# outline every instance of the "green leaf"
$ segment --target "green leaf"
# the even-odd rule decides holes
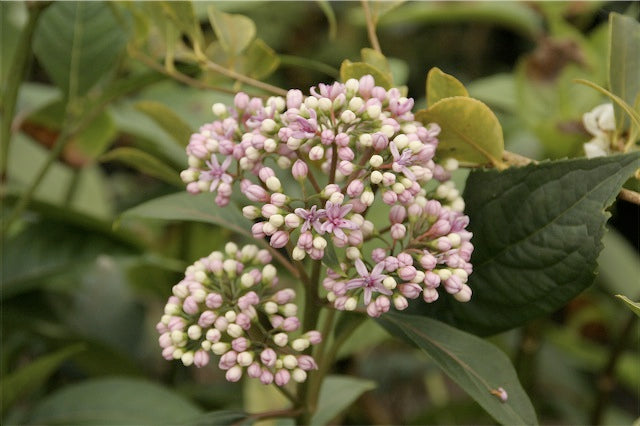
[[[321,385],[318,402],[317,409],[311,419],[310,424],[315,425],[322,425],[327,424],[341,412],[355,402],[360,395],[367,391],[374,389],[376,386],[375,382],[348,376],[334,376],[327,376]]]
[[[438,101],[445,98],[457,96],[468,97],[469,95],[463,84],[453,76],[445,73],[435,66],[427,73],[426,90],[427,106],[430,107]]]
[[[120,378],[90,380],[61,389],[46,398],[33,409],[29,417],[30,424],[91,424],[96,425],[135,424],[182,424],[187,420],[197,417],[203,412],[188,400],[168,389],[148,381]]]
[[[1,389],[1,395],[0,414],[13,405],[18,399],[26,397],[42,386],[46,381],[58,368],[65,360],[84,349],[83,345],[73,345],[48,355],[41,357],[18,370],[3,378]]]
[[[277,69],[280,64],[280,60],[276,52],[261,39],[255,39],[248,48],[243,58],[242,65],[242,71],[247,75],[256,79],[262,79],[272,74]]]
[[[46,9],[40,18],[34,35],[33,46],[34,53],[52,80],[71,99],[83,94],[96,84],[115,63],[125,47],[127,37],[118,23],[109,6],[103,2],[78,2],[56,2]]]
[[[437,155],[442,158],[453,157],[464,163],[481,164],[491,163],[498,167],[503,167],[502,156],[504,145],[502,129],[496,116],[484,103],[472,98],[458,96],[440,100],[425,110],[418,111],[415,119],[425,124],[436,123],[442,128],[439,138],[440,142],[437,151]]]
[[[159,102],[151,101],[140,101],[135,104],[136,109],[144,113],[148,116],[175,140],[181,147],[186,147],[193,132],[192,128],[180,117],[165,105]]]
[[[474,171],[470,175],[463,195],[470,220],[469,228],[473,233],[474,252],[471,261],[474,267],[469,283],[474,293],[469,303],[459,303],[446,296],[426,308],[428,315],[474,333],[484,335],[490,335],[516,327],[532,319],[554,312],[590,285],[594,279],[605,223],[609,214],[604,211],[614,200],[622,185],[638,166],[640,153],[588,159],[582,159],[548,162],[499,172],[494,170]]]
[[[386,75],[391,75],[391,68],[389,62],[385,56],[381,53],[373,49],[369,48],[362,48],[361,51],[361,55],[362,61],[376,68],[380,71]]]
[[[342,273],[342,269],[341,269],[333,243],[329,240],[325,249],[325,254],[321,262],[327,267],[331,269],[337,273]]]
[[[604,246],[598,258],[599,273],[596,279],[601,284],[612,294],[634,294],[638,289],[637,281],[633,277],[640,277],[640,256],[636,248],[631,245],[622,235],[613,229],[607,229],[603,236],[602,241]]]
[[[387,74],[370,64],[363,62],[352,62],[348,60],[344,60],[341,65],[340,70],[340,79],[344,82],[351,78],[358,79],[365,75],[373,75],[376,84],[389,90],[392,86],[390,74]]]
[[[518,379],[516,372],[507,356],[500,350],[491,344],[477,337],[432,319],[411,315],[388,313],[376,320],[392,331],[398,331],[400,336],[407,338],[431,357],[436,364],[477,402],[497,421],[505,425],[518,424],[537,424],[537,418],[533,407]],[[508,398],[504,403],[491,391],[496,391],[501,387],[508,393]]]
[[[256,36],[256,28],[254,22],[249,18],[243,15],[233,14],[228,14],[217,10],[213,5],[208,8],[209,19],[217,38],[224,50],[232,56],[241,54],[246,49]]]
[[[636,98],[640,92],[640,24],[636,19],[616,13],[610,13],[609,18],[610,41],[609,56],[609,87],[612,93],[616,95],[628,104],[633,105]],[[625,118],[622,107],[614,103],[614,114],[616,118],[616,128],[620,133],[625,127]]]
[[[213,411],[202,414],[195,418],[187,420],[185,424],[197,426],[204,426],[213,425],[222,426],[243,424],[249,424],[252,422],[246,422],[249,416],[248,414],[240,411],[228,410],[221,410],[217,411]]]
[[[160,4],[163,14],[172,21],[180,32],[188,35],[192,42],[192,43],[197,44],[201,47],[203,46],[203,37],[199,22],[194,12],[193,6],[192,2],[180,1],[161,1]],[[157,6],[153,5],[151,7],[155,8]]]
[[[630,309],[637,315],[640,316],[640,302],[634,302],[627,297],[619,294],[614,297],[616,297],[623,301],[627,306]]]
[[[0,82],[3,86],[3,90],[17,48],[24,28],[28,18],[27,7],[25,3],[19,2],[0,2]]]
[[[329,41],[335,41],[337,34],[337,21],[335,13],[329,1],[325,0],[316,0],[316,2],[324,14],[327,20],[329,28]]]
[[[468,85],[469,95],[493,107],[498,108],[510,112],[516,112],[517,107],[514,78],[512,74],[502,73],[475,80]]]
[[[168,165],[157,158],[145,152],[135,148],[123,147],[114,149],[103,155],[100,159],[103,162],[107,162],[114,161],[122,163],[132,167],[150,176],[152,176],[181,188],[184,184],[180,178],[178,172]]]
[[[183,191],[151,200],[126,211],[121,215],[121,219],[140,218],[182,221],[191,221],[215,224],[252,239],[251,229],[252,223],[244,217],[237,207],[232,204],[224,207],[219,207],[214,203],[215,196],[211,193],[205,193],[193,195]]]

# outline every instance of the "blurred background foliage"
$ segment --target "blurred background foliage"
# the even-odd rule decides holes
[[[261,406],[280,403],[261,387],[227,383],[216,368],[188,368],[161,359],[154,327],[170,290],[188,264],[233,238],[229,230],[208,224],[119,218],[122,212],[154,197],[183,190],[177,173],[187,166],[184,151],[190,133],[211,119],[210,106],[215,102],[230,102],[233,92],[266,93],[234,78],[235,72],[280,88],[303,88],[337,79],[342,59],[358,60],[362,48],[369,45],[363,11],[359,2],[195,2],[192,10],[186,3],[136,2],[44,3],[0,2],[2,107],[2,307],[0,364],[3,423],[176,423],[218,409],[256,410]],[[496,112],[504,130],[506,149],[538,160],[582,156],[582,144],[590,139],[581,122],[582,114],[606,101],[598,92],[571,81],[581,77],[605,86],[608,51],[607,17],[612,10],[638,17],[637,2],[371,2],[382,50],[389,59],[394,80],[424,107],[426,70],[436,66],[462,80],[472,96],[485,102]],[[489,339],[510,356],[543,424],[630,424],[640,416],[640,338],[636,319],[613,294],[624,293],[636,301],[640,295],[638,206],[620,200],[614,207],[595,284],[560,311]],[[342,350],[336,371],[372,380],[371,389],[334,420],[346,424],[408,424],[493,423],[491,418],[431,363],[369,321]],[[191,51],[195,39],[210,62],[199,61]],[[193,27],[188,18],[192,11],[200,26]]]

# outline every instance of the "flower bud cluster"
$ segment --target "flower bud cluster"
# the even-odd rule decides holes
[[[156,328],[160,334],[159,341],[165,360],[180,359],[184,365],[202,367],[210,362],[212,353],[219,356],[218,367],[226,371],[226,379],[235,383],[245,374],[266,384],[275,383],[282,387],[291,380],[302,382],[306,380],[307,371],[318,368],[313,358],[302,353],[310,346],[321,342],[320,332],[315,331],[301,332],[295,301],[295,291],[291,289],[276,290],[278,279],[268,251],[259,249],[254,244],[240,248],[233,243],[227,243],[224,252],[213,252],[208,257],[202,258],[187,268],[184,279],[174,286],[162,317]]]
[[[435,157],[440,129],[437,124],[424,125],[413,118],[413,99],[403,96],[399,89],[376,86],[372,75],[360,78],[311,88],[309,97],[297,89],[289,90],[286,97],[273,97],[265,101],[239,93],[232,108],[217,104],[212,108],[218,119],[193,135],[187,148],[190,167],[181,174],[190,192],[213,191],[220,206],[228,203],[232,187],[235,183],[248,201],[242,209],[243,215],[254,222],[251,231],[255,238],[267,239],[273,248],[286,250],[294,261],[323,259],[328,248],[338,247],[343,270],[330,273],[325,281],[329,299],[341,310],[358,307],[362,294],[368,312],[375,316],[389,309],[391,302],[399,309],[406,305],[406,298],[422,294],[425,301],[437,299],[439,285],[462,301],[468,300],[471,292],[461,271],[470,274],[471,234],[465,230],[468,220],[463,214],[464,200],[449,178],[458,165],[454,159],[439,159]],[[367,217],[370,210],[388,210],[390,226],[378,230]],[[372,238],[386,242],[366,260],[373,268],[370,274],[363,258],[363,244]],[[434,258],[434,265],[423,266],[419,260],[426,254]],[[402,259],[402,266],[395,266],[393,259]]]

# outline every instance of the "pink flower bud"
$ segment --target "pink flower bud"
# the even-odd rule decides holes
[[[176,349],[174,346],[169,346],[165,348],[164,348],[162,352],[162,354],[163,358],[170,361],[174,359],[173,356],[173,354]]]
[[[236,321],[235,321],[242,329],[246,331],[247,330],[251,327],[251,319],[246,313],[242,312],[238,314],[237,313]]]
[[[397,240],[403,240],[406,234],[406,228],[403,224],[399,223],[395,223],[391,226],[390,233],[392,239]]]
[[[260,382],[265,385],[271,384],[273,382],[274,378],[273,374],[268,370],[263,368],[260,377]]]
[[[276,372],[275,378],[275,382],[278,386],[282,386],[286,385],[289,381],[291,376],[290,375],[289,371],[285,369],[281,369]]]
[[[306,178],[308,173],[308,168],[307,164],[300,160],[298,160],[293,164],[292,169],[292,173],[293,177],[297,180],[302,180]]]
[[[235,352],[242,352],[246,351],[249,346],[249,342],[246,338],[242,337],[239,337],[234,339],[231,343],[232,347]]]
[[[194,355],[194,365],[199,368],[206,366],[209,363],[210,359],[210,355],[205,351],[201,349],[202,350],[197,350]]]
[[[400,205],[395,205],[391,207],[389,215],[389,220],[390,218],[391,223],[396,223],[398,224],[404,222],[404,221],[406,217],[406,208]]]
[[[206,298],[205,301],[206,306],[211,309],[215,309],[219,308],[222,304],[223,303],[223,299],[221,295],[217,293],[209,293]]]
[[[397,295],[393,297],[393,299],[394,307],[398,310],[403,310],[407,308],[408,306],[408,300],[403,296]]]
[[[263,217],[268,218],[269,218],[274,215],[279,213],[279,208],[272,204],[264,204],[262,207],[261,212]]]
[[[422,288],[418,285],[414,283],[407,283],[403,284],[399,284],[398,289],[402,295],[408,298],[413,299],[417,298],[422,290]]]
[[[349,135],[345,133],[341,132],[342,133],[337,134],[335,138],[335,142],[338,147],[346,147],[349,145],[350,139]]]
[[[371,317],[375,318],[380,316],[381,312],[378,309],[374,301],[370,302],[366,309],[367,314]]]
[[[468,302],[471,298],[472,294],[472,290],[471,289],[468,285],[464,284],[463,284],[461,289],[458,293],[454,294],[454,297],[457,301],[462,302]]]
[[[225,352],[221,357],[219,361],[219,368],[224,369],[222,370],[227,370],[231,368],[236,364],[237,358],[237,352],[236,352],[232,350]]]
[[[184,319],[179,317],[172,317],[169,322],[168,325],[169,330],[172,331],[178,330],[182,330],[185,328],[186,324]]]
[[[382,151],[382,150],[386,149],[389,144],[389,140],[386,135],[380,132],[379,132],[372,134],[372,145],[375,151],[378,152]]]
[[[292,89],[287,92],[286,99],[286,105],[288,109],[295,108],[299,108],[301,105],[303,101],[303,94],[300,90],[296,89]]]
[[[322,341],[322,337],[320,332],[315,330],[311,330],[313,331],[310,331],[305,334],[306,336],[309,340],[312,345],[318,344]]]
[[[384,262],[384,261],[386,257],[386,253],[385,249],[381,248],[375,248],[371,253],[372,260],[377,263],[379,263]]]
[[[211,326],[214,322],[216,318],[216,314],[213,312],[209,310],[203,312],[200,316],[198,320],[198,325],[203,328],[207,328]]]
[[[451,225],[449,221],[441,219],[437,221],[433,224],[429,230],[430,234],[434,236],[442,236],[446,235],[450,232],[451,228]]]
[[[437,259],[430,253],[426,252],[422,255],[420,259],[420,263],[422,267],[425,271],[429,271],[434,269],[435,268],[437,263]]]
[[[253,184],[247,187],[244,193],[248,199],[254,202],[269,202],[270,198],[266,190],[258,185]]]
[[[253,224],[251,230],[253,237],[257,239],[262,239],[266,237],[266,235],[263,230],[264,222],[260,222]]]
[[[332,145],[334,141],[335,137],[334,131],[330,129],[326,129],[322,131],[321,136],[321,143],[324,145]]]
[[[271,237],[270,241],[270,245],[275,248],[280,248],[285,247],[289,240],[289,233],[288,233],[284,231],[276,231]]]
[[[392,256],[388,256],[384,261],[385,263],[385,267],[384,269],[390,272],[396,271],[399,267],[399,263],[397,258]]]
[[[273,367],[275,364],[277,359],[277,355],[273,349],[269,348],[263,350],[260,355],[260,359],[263,364],[268,367]]]
[[[348,236],[348,244],[352,246],[358,246],[362,244],[364,240],[363,234],[362,231],[358,230],[353,230]]]
[[[283,289],[274,294],[273,299],[277,303],[282,305],[288,303],[295,298],[295,291],[292,289]]]
[[[285,319],[282,325],[282,328],[287,332],[292,332],[296,330],[300,327],[300,322],[297,317],[290,317]]]
[[[379,86],[375,86],[371,91],[371,95],[381,101],[385,100],[387,96],[387,92],[384,88]]]
[[[189,296],[184,300],[183,305],[183,309],[185,313],[192,315],[196,314],[199,310],[199,308],[198,304],[195,299],[191,296]]]
[[[439,296],[438,291],[434,288],[425,288],[423,292],[423,300],[427,303],[431,303],[437,300]]]
[[[313,161],[317,161],[322,159],[323,158],[324,158],[325,153],[324,149],[320,146],[316,144],[309,152],[309,159]]]
[[[403,204],[407,205],[413,202],[414,198],[413,194],[409,190],[405,190],[400,194],[398,196],[398,200]]]
[[[311,232],[308,231],[301,234],[296,245],[306,250],[310,250],[313,246],[313,236]]]
[[[354,179],[348,186],[346,192],[348,196],[352,198],[359,197],[362,193],[364,190],[364,185],[362,181],[358,179]]]
[[[247,375],[252,378],[258,378],[262,375],[262,370],[260,366],[257,362],[253,362],[252,364],[248,366],[247,371]]]
[[[408,216],[411,218],[417,218],[422,215],[423,211],[423,208],[418,204],[414,203],[409,206],[408,211]]]
[[[461,245],[458,252],[460,257],[465,261],[468,262],[470,259],[474,249],[473,245],[471,243],[464,241]]]
[[[388,297],[383,295],[381,295],[376,298],[375,303],[375,304],[377,308],[380,313],[384,313],[388,311],[390,307],[390,301]]]
[[[339,147],[338,150],[338,158],[341,160],[348,161],[350,162],[354,160],[355,156],[355,155],[352,149],[348,147]]]
[[[334,302],[334,307],[338,310],[344,310],[345,308],[345,304],[348,298],[349,297],[343,296],[339,296],[341,297],[337,297]]]
[[[429,271],[428,270],[425,274],[425,276],[424,281],[423,281],[428,288],[435,288],[439,286],[441,281],[441,279],[439,275],[433,272]]]
[[[298,367],[305,371],[316,370],[318,369],[318,366],[315,361],[314,358],[308,355],[300,355],[297,359],[298,363]]]
[[[171,334],[168,332],[166,332],[159,336],[158,340],[160,347],[165,348],[172,345],[173,341],[172,343]]]
[[[382,198],[384,203],[388,205],[392,205],[396,203],[398,199],[398,197],[396,193],[392,191],[385,191]]]
[[[322,192],[323,196],[327,197],[327,198],[331,196],[333,193],[340,192],[340,187],[336,184],[330,184],[326,186]]]
[[[278,207],[281,207],[285,205],[287,201],[287,196],[284,194],[275,192],[277,193],[271,193],[270,200],[271,204],[272,204]]]
[[[427,217],[432,218],[436,218],[439,216],[441,209],[441,204],[436,200],[429,200],[426,204],[424,208],[424,212]]]
[[[368,98],[370,94],[372,89],[374,88],[375,84],[374,78],[370,75],[368,74],[360,78],[359,83],[359,92],[362,97],[367,98]]]
[[[436,246],[439,251],[443,252],[447,251],[451,249],[451,243],[449,239],[445,237],[441,237],[436,240]]]
[[[239,381],[242,376],[242,368],[239,366],[234,366],[228,370],[225,376],[226,380],[230,382],[235,382]]]
[[[398,254],[397,258],[398,260],[399,267],[412,266],[413,264],[413,259],[411,255],[403,252],[403,253]]]
[[[459,292],[462,288],[463,283],[462,282],[459,276],[455,275],[451,275],[445,282],[444,280],[444,286],[446,291],[451,294],[455,294]]]
[[[236,109],[243,110],[247,108],[250,100],[249,97],[246,93],[240,92],[238,93],[237,93],[234,99],[234,104],[236,108]]]
[[[272,328],[277,328],[281,327],[284,321],[284,318],[280,315],[273,315],[269,318]]]
[[[321,260],[324,256],[324,249],[321,249],[311,248],[308,252],[311,259],[316,260]]]
[[[403,280],[409,281],[413,279],[416,275],[417,272],[415,267],[411,266],[402,266],[404,267],[400,267],[397,271],[399,277]]]
[[[368,207],[368,205],[364,203],[359,199],[361,198],[355,198],[351,200],[352,208],[352,212],[355,213],[361,213],[365,211]]]

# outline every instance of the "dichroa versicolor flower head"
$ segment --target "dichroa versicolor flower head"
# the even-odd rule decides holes
[[[396,88],[386,89],[376,85],[371,75],[343,83],[321,84],[310,89],[309,97],[296,89],[290,90],[285,98],[273,97],[265,101],[239,93],[230,109],[218,103],[212,107],[217,119],[192,136],[188,146],[189,166],[181,175],[191,193],[210,191],[216,193],[216,203],[224,207],[236,193],[245,217],[253,221],[251,232],[256,239],[267,239],[273,248],[286,250],[292,261],[324,260],[327,255],[338,258],[332,269],[327,269],[323,283],[329,301],[338,309],[352,310],[361,306],[374,318],[390,309],[406,309],[409,299],[420,297],[431,304],[443,293],[451,294],[457,301],[466,302],[472,295],[466,279],[472,271],[470,259],[473,248],[463,201],[450,176],[459,165],[454,159],[436,157],[440,129],[437,124],[424,125],[415,120],[412,111],[414,101]]]

